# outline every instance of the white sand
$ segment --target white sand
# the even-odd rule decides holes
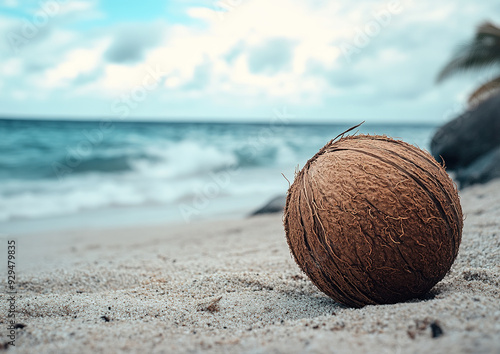
[[[462,205],[467,216],[459,256],[450,273],[432,291],[428,299],[399,304],[351,309],[340,306],[317,290],[300,271],[289,255],[280,215],[270,215],[245,220],[217,221],[188,225],[92,231],[82,230],[43,235],[18,236],[17,265],[19,293],[17,297],[17,322],[27,326],[17,331],[16,348],[18,353],[129,352],[157,353],[212,352],[236,353],[293,352],[321,353],[328,351],[338,353],[372,352],[381,353],[500,353],[500,180],[486,185],[473,187],[462,192]],[[0,302],[2,344],[6,340],[7,301],[4,293]],[[444,333],[440,337],[432,338],[430,323],[436,323]]]

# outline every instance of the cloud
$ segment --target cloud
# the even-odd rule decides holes
[[[208,86],[210,82],[213,70],[213,66],[211,62],[207,60],[195,68],[191,80],[184,85],[183,89],[189,90],[193,89],[197,90],[202,89]]]
[[[47,53],[47,47],[52,51],[59,49],[59,46],[53,47],[55,37],[59,41],[64,37],[68,38],[68,33],[73,31],[67,27],[73,27],[86,21],[103,17],[96,7],[97,1],[73,1],[69,2],[57,0],[51,1],[41,1],[33,7],[28,7],[24,8],[20,6],[15,15],[1,18],[0,29],[8,49],[3,54],[11,56],[23,56],[29,61],[33,56],[33,52],[39,54],[43,52],[40,47],[41,44]],[[0,51],[4,50],[0,43]],[[73,41],[72,45],[76,45]]]
[[[226,61],[228,64],[232,64],[244,51],[246,47],[246,44],[244,40],[241,40],[232,46],[230,48],[223,56],[223,57]]]
[[[87,16],[90,14],[95,14],[97,5],[96,1],[78,1],[72,0],[74,1],[64,1],[60,6],[59,15],[64,16],[75,13],[84,14]],[[57,3],[59,1],[54,1]]]
[[[290,39],[284,38],[272,38],[260,45],[249,49],[248,62],[249,68],[252,73],[260,74],[264,73],[269,74],[273,74],[280,71],[289,69],[293,58],[294,43]]]
[[[3,0],[2,3],[2,5],[6,7],[13,8],[17,7],[19,5],[19,1],[17,0]]]
[[[91,75],[93,71],[97,70],[100,64],[103,53],[108,44],[108,40],[103,40],[89,48],[75,49],[68,53],[58,65],[45,71],[45,74],[40,85],[46,88],[55,87],[66,87],[82,80],[83,76]]]
[[[386,118],[398,115],[390,108],[407,109],[414,120],[424,109],[431,120],[472,85],[459,78],[454,84],[434,85],[434,77],[457,44],[473,35],[474,25],[493,14],[498,5],[458,0],[445,0],[440,5],[404,0],[400,1],[401,10],[381,19],[389,10],[389,2],[360,1],[355,5],[347,1],[328,2],[322,1],[275,0],[221,1],[228,6],[200,7],[198,0],[184,14],[188,19],[173,23],[156,20],[116,24],[111,21],[112,14],[102,14],[97,2],[68,2],[17,54],[11,51],[6,40],[0,44],[0,51],[5,59],[0,75],[3,87],[16,86],[19,93],[0,97],[0,105],[6,112],[22,111],[26,105],[16,105],[19,99],[34,100],[33,107],[50,107],[56,113],[62,106],[57,104],[63,97],[74,104],[80,101],[99,103],[82,105],[83,112],[99,114],[94,107],[107,107],[116,98],[137,88],[152,69],[157,68],[164,73],[157,88],[148,94],[159,99],[144,100],[136,114],[147,112],[151,115],[204,115],[213,117],[221,114],[250,116],[263,114],[264,108],[291,104],[297,116],[336,117],[344,119],[375,115]],[[4,16],[0,21],[0,31],[18,30],[23,20]],[[344,44],[355,49],[349,57],[342,50]],[[88,19],[98,19],[99,27]],[[357,39],[365,37],[361,45]]]
[[[162,37],[164,27],[159,23],[147,24],[139,23],[122,25],[117,31],[114,36],[113,42],[104,55],[108,61],[115,63],[130,63],[137,62],[143,59],[146,50],[158,44]]]

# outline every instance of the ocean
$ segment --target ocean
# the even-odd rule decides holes
[[[183,123],[83,121],[0,120],[0,233],[12,234],[53,228],[96,227],[172,222],[187,223],[202,219],[246,216],[273,197],[285,193],[297,170],[327,142],[354,124],[292,124],[283,119],[277,119],[266,123],[253,124],[233,123]],[[437,127],[432,125],[404,124],[365,124],[358,129],[360,133],[381,134],[396,137],[428,150],[431,137]]]

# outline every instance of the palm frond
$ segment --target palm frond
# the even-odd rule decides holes
[[[482,85],[473,92],[468,98],[468,102],[470,106],[475,106],[489,97],[494,93],[500,90],[500,76],[489,81]]]
[[[437,82],[440,82],[452,75],[460,72],[475,69],[482,69],[495,64],[500,64],[500,29],[490,23],[485,23],[478,27],[475,38],[459,48],[454,57],[442,70],[437,77]]]
[[[494,25],[490,22],[485,22],[479,26],[478,27],[476,33],[476,38],[480,38],[484,36],[491,36],[500,38],[500,28]]]

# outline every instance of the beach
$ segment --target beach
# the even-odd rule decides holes
[[[117,353],[121,352],[166,353],[321,353],[325,352],[346,353],[500,353],[500,180],[483,185],[475,185],[460,192],[465,221],[460,252],[450,272],[422,299],[391,305],[367,306],[361,309],[347,308],[336,303],[318,290],[299,269],[290,255],[283,230],[281,213],[253,217],[148,226],[129,226],[121,228],[88,228],[21,235],[16,236],[16,270],[15,321],[17,325],[15,347],[17,353]],[[7,343],[8,309],[7,294],[2,292],[0,306],[2,343]],[[2,288],[6,287],[6,266],[2,267]],[[2,261],[5,266],[6,245],[2,245]]]
[[[0,352],[25,354],[94,353],[284,353],[454,353],[500,354],[500,71],[500,3],[447,0],[443,2],[393,1],[157,1],[124,3],[108,1],[34,1],[3,0],[0,15],[1,42],[0,95]]]

